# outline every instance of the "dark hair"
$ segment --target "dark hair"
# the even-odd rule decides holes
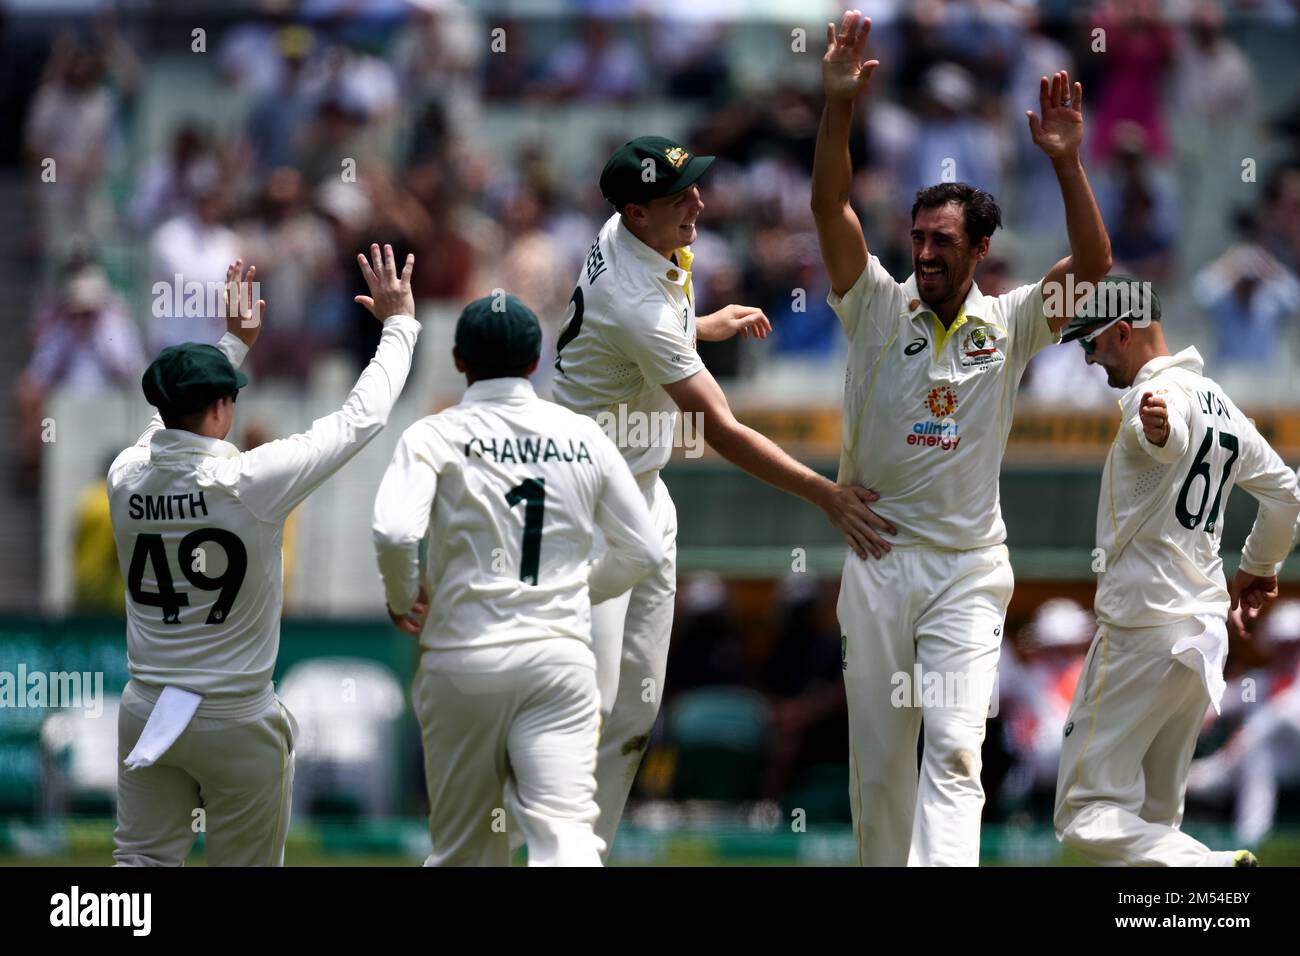
[[[964,182],[939,183],[922,189],[917,192],[911,215],[914,224],[918,210],[942,207],[949,203],[956,203],[962,206],[965,214],[965,231],[971,243],[976,244],[981,238],[991,237],[994,231],[1001,226],[1001,214],[999,206],[990,193]]]
[[[218,402],[223,398],[230,398],[233,404],[237,399],[238,391],[218,396],[206,402],[197,410],[186,412],[179,412],[173,409],[158,409],[165,428],[170,429],[177,429],[196,432],[206,416],[208,410],[214,402]]]

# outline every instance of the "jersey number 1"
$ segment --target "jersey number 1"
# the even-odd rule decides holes
[[[1176,517],[1185,528],[1194,530],[1205,515],[1206,506],[1210,499],[1211,476],[1208,455],[1213,445],[1214,429],[1208,427],[1193,464],[1182,486],[1176,505]],[[1219,431],[1218,445],[1231,453],[1224,465],[1203,530],[1208,533],[1214,532],[1221,508],[1223,489],[1239,454],[1239,444],[1235,435]],[[1197,477],[1203,478],[1205,485],[1200,503],[1195,514],[1189,510],[1189,497],[1193,483]]]
[[[545,480],[541,478],[528,478],[505,494],[506,501],[512,508],[525,501],[525,512],[520,579],[527,584],[536,585],[538,581],[541,542],[545,502]]]
[[[194,531],[180,540],[178,550],[178,563],[186,579],[199,591],[221,591],[208,614],[205,623],[212,624],[224,621],[241,587],[247,568],[247,553],[242,541],[234,534],[223,529],[209,528]],[[164,623],[180,623],[179,608],[190,605],[188,595],[175,591],[162,536],[156,533],[142,533],[137,536],[129,570],[127,583],[130,595],[137,605],[162,608]],[[203,568],[199,546],[210,541],[220,545],[225,552],[227,560],[226,572],[216,577],[207,576]],[[157,591],[147,593],[143,589],[143,577],[146,564],[152,565]],[[194,567],[189,562],[189,558],[194,558]]]

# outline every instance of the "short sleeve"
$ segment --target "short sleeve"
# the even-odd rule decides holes
[[[827,297],[827,302],[838,317],[850,342],[860,327],[865,316],[868,322],[876,322],[882,319],[895,317],[902,309],[903,294],[901,285],[894,280],[875,255],[871,255],[861,274],[845,295],[841,297],[832,291]]]
[[[1054,332],[1048,324],[1041,282],[1020,286],[1000,297],[1003,312],[1011,341],[1011,358],[1023,369],[1035,354],[1048,346],[1060,343],[1060,333]]]
[[[649,297],[628,311],[631,321],[616,323],[610,327],[612,340],[620,352],[636,364],[649,384],[662,386],[678,382],[702,370],[704,366],[688,336],[684,316],[669,303],[661,299],[657,302]]]

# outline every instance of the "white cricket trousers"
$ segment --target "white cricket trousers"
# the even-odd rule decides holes
[[[135,746],[162,688],[147,687],[132,679],[124,689],[118,720],[118,783],[114,859],[117,866],[182,866],[200,832],[204,832],[207,861],[212,866],[282,866],[291,810],[296,722],[268,684],[265,694],[229,703],[207,699],[175,743],[153,765],[129,771],[122,762]]]
[[[1101,624],[1089,650],[1064,728],[1054,819],[1058,839],[1097,864],[1144,866],[1231,866],[1232,851],[1213,851],[1180,830],[1188,770],[1210,699],[1200,674],[1170,655],[1177,640],[1203,629],[1195,620],[1165,627],[1128,629]]]
[[[1004,619],[1014,582],[1006,546],[954,551],[907,545],[895,547],[880,560],[847,554],[837,608],[842,634],[850,745],[850,797],[859,864],[873,866],[977,866],[979,859],[980,822],[985,797],[980,777],[986,722],[994,693]],[[916,743],[924,725],[923,755],[918,775]]]
[[[623,595],[592,607],[593,646],[597,661],[602,720],[596,775],[599,816],[595,831],[604,844],[603,857],[607,857],[658,714],[663,693],[676,593],[676,510],[667,489],[657,472],[637,477],[655,526],[661,533],[664,559],[658,568]]]
[[[570,638],[553,638],[477,648],[425,651],[414,681],[413,698],[422,734],[432,849],[425,866],[509,866],[511,855],[510,827],[516,827],[528,849],[529,866],[599,866],[601,845],[593,830],[597,814],[594,777],[599,716],[593,653],[583,642]]]

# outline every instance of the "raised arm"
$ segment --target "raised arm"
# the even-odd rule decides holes
[[[854,102],[879,64],[877,60],[861,61],[872,22],[856,10],[845,12],[838,33],[833,23],[827,26],[828,48],[822,63],[825,104],[817,136],[811,192],[811,206],[823,259],[836,295],[843,296],[850,290],[866,267],[869,253],[861,225],[850,204],[852,173],[849,144]]]
[[[228,266],[224,294],[226,332],[216,344],[235,368],[239,368],[258,337],[265,316],[266,304],[264,299],[257,298],[256,267],[250,265],[245,275],[242,259],[237,259]],[[156,410],[149,423],[133,447],[148,447],[155,432],[165,427],[161,416]]]
[[[879,559],[891,547],[881,534],[895,534],[897,529],[866,506],[879,499],[879,495],[861,486],[839,486],[794,459],[768,438],[736,420],[720,387],[710,373],[705,369],[685,379],[663,387],[683,413],[702,415],[704,438],[711,447],[729,461],[763,481],[818,506],[861,558],[871,555]]]
[[[356,454],[383,428],[409,374],[415,342],[420,328],[413,315],[414,303],[409,283],[415,257],[409,255],[399,276],[391,246],[384,246],[382,257],[378,245],[371,245],[371,262],[361,255],[357,256],[372,295],[355,298],[383,323],[383,333],[374,357],[358,380],[341,409],[314,422],[308,431],[263,445],[241,455],[240,498],[262,520],[279,520],[302,500]]]
[[[1095,284],[1109,273],[1112,263],[1110,241],[1099,209],[1083,168],[1081,153],[1084,127],[1082,111],[1082,85],[1076,81],[1071,88],[1068,72],[1060,71],[1050,79],[1042,77],[1040,83],[1041,119],[1030,109],[1026,113],[1033,141],[1051,160],[1063,197],[1071,254],[1056,263],[1044,277],[1044,293],[1054,287],[1065,290],[1067,275],[1072,275],[1075,288],[1084,282]],[[1047,318],[1053,332],[1059,332],[1073,316],[1076,296],[1061,293],[1053,299],[1064,304],[1059,314],[1049,314]]]

